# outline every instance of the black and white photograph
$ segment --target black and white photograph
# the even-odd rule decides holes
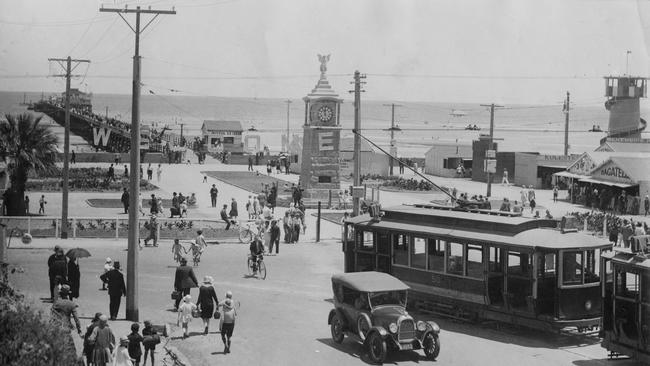
[[[650,365],[650,101],[650,0],[26,0],[0,4],[0,364],[11,366],[168,366],[437,365],[617,366]]]

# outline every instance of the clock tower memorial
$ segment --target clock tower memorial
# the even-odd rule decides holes
[[[331,198],[337,198],[340,187],[340,171],[339,158],[340,136],[341,129],[340,124],[340,107],[342,100],[332,88],[327,79],[326,72],[330,55],[317,55],[320,62],[320,77],[314,89],[303,99],[305,103],[305,121],[304,125],[302,157],[300,180],[304,192],[305,204],[313,204],[317,201],[327,202],[331,192]]]

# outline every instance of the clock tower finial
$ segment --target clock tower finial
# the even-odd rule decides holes
[[[322,79],[326,78],[327,64],[329,61],[331,54],[324,55],[318,54],[318,59],[320,63],[320,65],[321,79]]]

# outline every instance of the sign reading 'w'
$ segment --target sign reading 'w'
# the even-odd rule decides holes
[[[110,136],[111,132],[109,129],[105,128],[93,128],[93,135],[94,145],[96,146],[98,145],[107,146]]]

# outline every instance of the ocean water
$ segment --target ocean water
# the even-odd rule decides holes
[[[167,125],[179,133],[182,123],[184,135],[200,135],[200,129],[204,120],[240,120],[245,130],[253,126],[259,131],[249,133],[260,135],[262,144],[270,147],[271,151],[281,151],[281,136],[287,132],[287,105],[284,99],[240,98],[153,95],[143,88],[141,102],[141,120],[143,124],[162,126]],[[423,157],[425,152],[438,141],[448,142],[469,143],[481,134],[489,134],[490,110],[477,104],[459,103],[401,102],[395,110],[395,122],[402,130],[394,133],[399,156]],[[516,151],[539,152],[545,154],[563,154],[565,115],[562,111],[562,105],[510,105],[496,110],[494,136],[499,145],[499,151]],[[603,103],[571,106],[569,139],[570,153],[580,153],[594,150],[605,133],[587,132],[594,125],[599,125],[603,130],[607,130],[608,116]],[[361,130],[364,135],[388,151],[390,140],[391,110],[387,101],[367,101],[361,100]],[[111,116],[130,123],[131,95],[93,94],[93,112]],[[22,101],[38,101],[42,93],[0,92],[0,114],[17,113],[27,110]],[[305,116],[305,106],[302,100],[294,99],[290,105],[289,114],[290,135],[301,134]],[[354,120],[353,99],[346,99],[343,103],[341,113],[342,137],[351,137]],[[476,125],[482,130],[472,131],[463,129],[469,124]],[[451,115],[452,111],[462,111],[463,116]],[[647,115],[650,110],[642,107],[642,116]]]

